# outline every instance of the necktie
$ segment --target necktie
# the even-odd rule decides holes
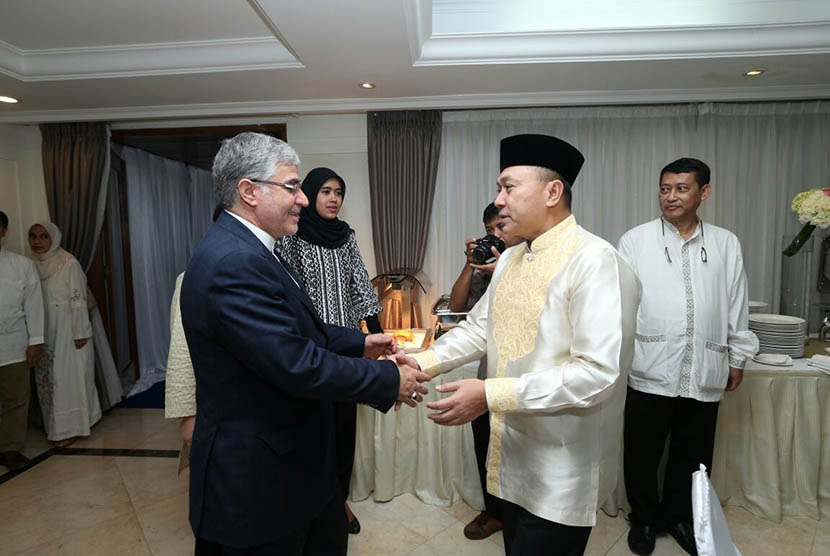
[[[295,284],[299,290],[305,290],[300,285],[294,274],[282,258],[280,254],[276,245],[274,246],[273,253],[279,263]]]

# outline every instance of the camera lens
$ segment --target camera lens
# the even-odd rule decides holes
[[[478,244],[473,250],[471,254],[471,258],[473,263],[478,264],[482,264],[493,256],[489,249],[489,245]]]

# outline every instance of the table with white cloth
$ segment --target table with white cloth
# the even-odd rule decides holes
[[[476,464],[471,425],[449,427],[437,425],[426,417],[433,412],[426,407],[426,403],[446,396],[435,391],[435,386],[463,378],[475,378],[478,366],[476,361],[434,378],[426,384],[429,392],[417,407],[404,406],[396,413],[393,409],[384,415],[368,406],[358,405],[357,420],[357,435],[354,466],[349,497],[357,502],[373,494],[376,501],[387,501],[400,494],[412,493],[425,503],[447,507],[461,499],[474,508],[483,509],[483,499]]]
[[[720,404],[711,482],[724,504],[740,506],[763,518],[776,521],[787,515],[803,515],[817,519],[830,513],[830,375],[807,365],[807,358],[795,360],[792,367],[774,367],[751,361],[747,364],[742,383],[736,391],[726,393]],[[391,411],[385,415],[365,406],[359,406],[355,467],[351,485],[351,499],[362,500],[374,492],[375,500],[386,500],[403,493],[413,493],[426,503],[448,505],[462,498],[474,509],[483,507],[470,426],[440,427],[425,417],[430,411],[422,404],[415,408],[404,407],[397,413]],[[624,487],[621,449],[617,488],[601,507],[613,516],[620,509],[628,510]],[[433,385],[476,376],[477,362],[433,378],[427,400],[439,399]]]
[[[779,522],[783,516],[802,515],[817,519],[830,513],[830,375],[807,365],[808,358],[795,359],[791,367],[768,366],[752,361],[747,363],[742,382],[737,390],[726,393],[719,407],[711,480],[713,486],[723,504],[742,507],[760,517]],[[612,516],[619,509],[629,510],[625,495],[621,456],[617,487],[613,494],[601,507]]]

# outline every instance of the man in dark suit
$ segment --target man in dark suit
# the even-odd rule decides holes
[[[190,521],[197,538],[221,545],[224,554],[330,555],[347,553],[347,522],[336,472],[332,400],[366,402],[383,411],[403,403],[414,406],[427,391],[420,383],[430,378],[402,361],[375,361],[375,357],[396,352],[394,339],[382,334],[368,335],[322,322],[298,279],[273,250],[277,238],[296,232],[300,208],[309,204],[300,187],[297,155],[290,146],[268,135],[244,133],[224,142],[214,161],[213,172],[217,198],[226,208],[199,244],[187,269],[181,292],[182,319],[196,377],[197,414],[191,456]]]

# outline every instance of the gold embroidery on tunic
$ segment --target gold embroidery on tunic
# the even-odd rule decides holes
[[[516,378],[512,377],[498,378],[490,379],[487,384],[488,396],[488,405],[490,411],[500,413],[518,410],[518,400],[516,394]]]
[[[581,242],[581,238],[576,233],[576,219],[571,215],[562,222],[533,241],[530,249],[524,243],[517,248],[508,262],[496,287],[492,304],[492,319],[493,333],[498,355],[496,379],[504,378],[508,364],[530,353],[535,345],[541,314],[544,308],[550,283],[562,270]],[[487,491],[499,496],[499,477],[502,455],[501,448],[504,426],[505,410],[518,409],[517,380],[499,381],[487,387],[498,396],[495,407],[491,406],[491,432],[488,450]]]
[[[430,349],[413,355],[412,356],[418,363],[422,371],[429,376],[433,377],[439,374],[441,365],[439,359]]]

